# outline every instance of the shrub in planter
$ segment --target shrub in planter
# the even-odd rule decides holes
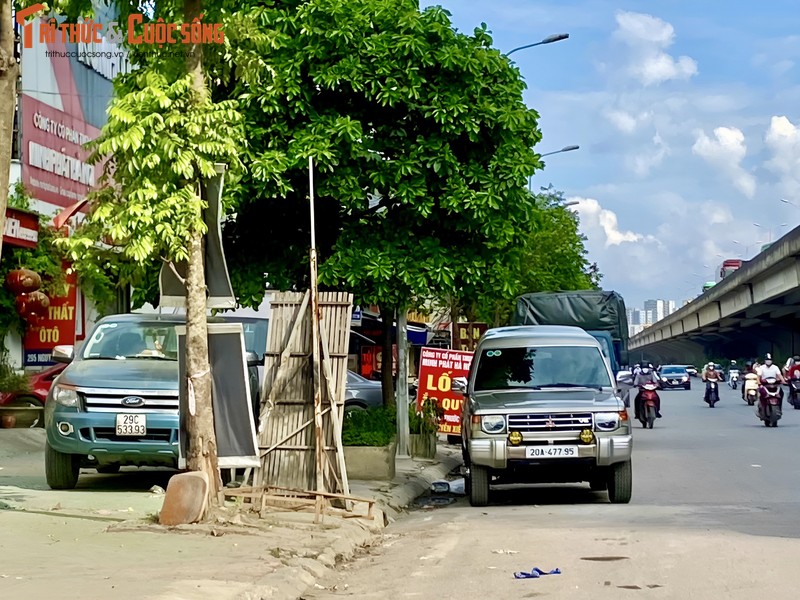
[[[410,450],[412,457],[427,458],[434,458],[436,454],[436,442],[438,429],[440,421],[443,417],[443,411],[436,400],[426,398],[422,404],[422,409],[418,411],[409,410]]]
[[[349,478],[365,480],[391,480],[395,477],[396,429],[396,419],[394,410],[386,408],[374,408],[361,411],[353,411],[343,420],[342,437],[346,465]]]

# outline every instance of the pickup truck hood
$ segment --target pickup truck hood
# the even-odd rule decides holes
[[[595,389],[560,389],[556,390],[518,390],[477,392],[472,397],[476,410],[505,410],[514,411],[518,410],[567,411],[621,410],[623,403],[610,391],[601,392]]]
[[[145,359],[115,360],[94,359],[77,361],[70,364],[59,377],[58,383],[91,388],[150,390],[178,390],[179,384],[178,361],[173,361]]]

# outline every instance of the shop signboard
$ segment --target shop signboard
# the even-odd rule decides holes
[[[74,345],[76,333],[77,277],[74,271],[67,267],[65,276],[67,290],[65,295],[61,296],[50,297],[50,304],[46,318],[42,318],[34,325],[30,325],[27,329],[23,341],[25,366],[45,366],[53,364],[51,356],[53,348],[57,345]]]
[[[456,323],[456,348],[465,351],[474,351],[482,335],[487,331],[488,327],[487,323],[471,322]]]
[[[439,432],[450,435],[461,435],[461,412],[464,399],[463,395],[452,390],[452,380],[458,377],[467,378],[473,356],[473,352],[430,347],[422,347],[420,355],[419,380],[417,402],[417,409],[420,410],[424,401],[433,400],[437,402],[443,411],[444,417],[439,426]]]

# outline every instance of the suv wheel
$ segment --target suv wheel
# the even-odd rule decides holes
[[[608,484],[608,495],[611,503],[629,503],[632,495],[632,469],[630,461],[613,464],[609,469]]]
[[[486,467],[472,464],[470,468],[469,498],[471,506],[486,506],[489,501],[489,472]]]
[[[79,455],[65,454],[53,449],[48,443],[46,443],[45,454],[45,468],[46,480],[50,488],[58,490],[63,489],[74,489],[77,483],[79,475],[81,458]]]

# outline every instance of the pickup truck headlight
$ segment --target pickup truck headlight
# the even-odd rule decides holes
[[[599,431],[612,431],[616,429],[620,426],[620,414],[616,412],[595,413],[595,429]]]
[[[53,400],[58,403],[66,407],[75,407],[78,403],[78,395],[75,389],[66,386],[56,385],[53,390]]]
[[[503,433],[505,431],[506,425],[505,417],[501,415],[485,415],[481,417],[481,426],[484,432],[491,434]]]

